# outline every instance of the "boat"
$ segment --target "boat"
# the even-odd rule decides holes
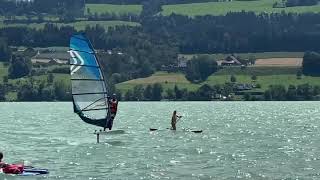
[[[77,35],[73,35],[70,39],[70,48],[69,53],[71,57],[70,62],[71,87],[72,93],[72,100],[73,104],[74,112],[78,114],[81,119],[86,123],[100,127],[104,127],[104,132],[108,127],[110,131],[113,124],[113,120],[110,115],[110,110],[108,100],[108,95],[106,83],[103,73],[101,69],[101,65],[97,57],[94,49],[88,38],[83,34],[79,34]],[[100,134],[98,132],[97,136]]]

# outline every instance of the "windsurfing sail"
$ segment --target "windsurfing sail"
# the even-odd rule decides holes
[[[71,57],[70,62],[70,69],[72,88],[72,93],[74,112],[78,114],[81,119],[85,122],[90,124],[106,128],[108,123],[109,112],[106,83],[102,72],[101,67],[97,58],[94,50],[90,42],[84,35],[80,34],[81,35],[73,35],[70,40],[70,50],[69,52]]]

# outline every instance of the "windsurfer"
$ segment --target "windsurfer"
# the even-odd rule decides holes
[[[114,94],[113,93],[112,98],[108,97],[108,104],[110,108],[110,118],[107,123],[107,127],[105,128],[109,128],[110,131],[112,129],[113,121],[115,117],[117,112],[118,102],[117,97],[116,99],[116,94]]]
[[[175,110],[172,115],[171,122],[171,130],[176,130],[176,124],[178,121],[182,116],[177,115],[177,111]]]

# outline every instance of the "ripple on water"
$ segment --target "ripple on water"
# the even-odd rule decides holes
[[[96,144],[96,138],[92,133],[99,128],[84,124],[74,113],[70,103],[1,103],[0,140],[0,150],[5,151],[5,162],[20,162],[24,161],[38,167],[48,168],[51,172],[48,177],[39,177],[38,179],[129,179],[270,179],[319,179],[320,155],[319,151],[320,147],[319,117],[320,113],[318,102],[149,102],[129,103],[121,102],[114,128],[125,130],[125,134],[112,135],[101,138],[101,144]],[[174,132],[166,129],[170,126],[170,120],[173,108],[185,117],[178,124],[178,130]],[[203,129],[203,133],[190,133],[181,129]],[[161,129],[150,133],[150,127]]]

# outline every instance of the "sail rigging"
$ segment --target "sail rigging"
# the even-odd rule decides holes
[[[101,67],[97,58],[94,50],[90,42],[84,35],[80,34],[81,35],[73,35],[70,40],[70,50],[69,52],[71,57],[70,62],[70,70],[73,102],[74,112],[76,112],[83,121],[90,124],[103,127],[106,127],[109,115],[109,110],[107,96],[108,96],[107,91],[105,80],[102,72]]]

